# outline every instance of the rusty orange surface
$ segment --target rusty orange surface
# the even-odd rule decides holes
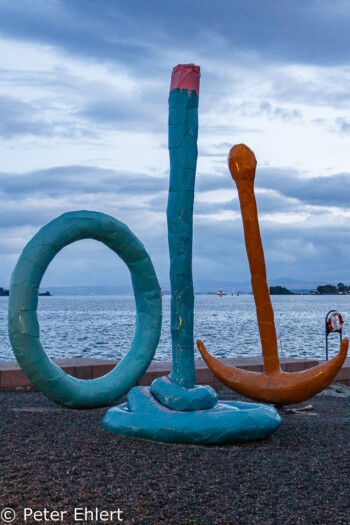
[[[348,348],[348,339],[342,340],[339,352],[332,360],[308,370],[292,373],[281,372],[280,367],[273,310],[267,281],[264,254],[260,234],[257,209],[254,191],[255,172],[257,163],[253,152],[242,143],[231,148],[228,160],[229,168],[238,190],[242,216],[246,248],[250,267],[252,288],[255,302],[263,355],[265,372],[260,374],[243,370],[224,364],[219,360],[210,355],[202,341],[198,340],[197,345],[204,360],[215,376],[223,383],[240,394],[255,400],[284,405],[303,402],[321,391],[331,383],[338,373],[346,357]]]

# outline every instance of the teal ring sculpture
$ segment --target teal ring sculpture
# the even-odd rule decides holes
[[[153,357],[160,337],[162,314],[162,303],[160,286],[150,257],[143,245],[125,224],[108,215],[90,211],[77,211],[63,214],[42,228],[25,247],[14,270],[11,281],[9,301],[9,336],[17,360],[23,371],[35,386],[49,398],[59,404],[74,408],[89,408],[109,405],[133,387],[139,378],[147,369]],[[136,325],[134,337],[129,350],[123,359],[111,372],[100,378],[89,380],[81,380],[68,375],[48,357],[39,339],[39,325],[37,317],[38,292],[40,283],[49,264],[60,250],[71,243],[86,238],[94,239],[103,243],[118,255],[127,265],[131,273],[136,305]]]

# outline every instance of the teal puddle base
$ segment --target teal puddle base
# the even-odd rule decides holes
[[[150,387],[134,387],[128,394],[126,403],[112,408],[106,413],[102,423],[103,428],[116,434],[149,439],[160,442],[196,444],[211,444],[252,440],[265,438],[275,431],[280,425],[282,420],[275,408],[267,405],[232,401],[218,402],[212,409],[193,411],[175,411],[164,406],[152,395]]]

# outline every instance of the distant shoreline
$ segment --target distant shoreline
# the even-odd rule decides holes
[[[133,297],[134,295],[132,291],[126,293],[79,293],[81,294],[71,293],[53,294],[44,292],[37,294],[41,297],[53,297],[57,298],[64,297],[127,297]],[[315,293],[301,292],[295,291],[290,294],[270,294],[271,297],[282,296],[286,297],[305,296],[311,296],[315,297],[320,296],[324,297],[329,296],[349,296],[350,298],[350,293],[333,293],[325,294]],[[207,296],[218,297],[218,299],[223,299],[223,297],[237,297],[238,300],[240,296],[249,296],[253,297],[253,292],[239,292],[239,294],[233,293],[226,294],[221,297],[216,293],[212,292],[195,292],[195,296],[199,297],[203,296]],[[9,293],[0,293],[0,297],[9,297]],[[162,293],[162,297],[171,297],[171,293]]]
[[[9,297],[9,290],[8,290],[1,288],[0,289],[0,297]],[[44,292],[39,292],[38,296],[52,296],[52,294],[48,291]]]

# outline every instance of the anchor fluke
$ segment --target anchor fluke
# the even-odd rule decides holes
[[[332,359],[325,363],[304,371],[292,373],[288,373],[281,371],[271,374],[252,372],[224,364],[209,353],[201,340],[197,340],[197,346],[204,360],[217,379],[227,386],[241,395],[248,397],[257,401],[284,405],[300,403],[312,397],[326,388],[334,379],[338,373],[346,357],[348,348],[348,339],[342,339],[339,353]]]

